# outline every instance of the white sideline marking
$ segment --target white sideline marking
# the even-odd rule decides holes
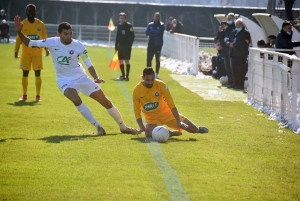
[[[154,143],[150,137],[151,140],[147,139],[146,140],[150,152],[153,160],[163,175],[167,190],[168,190],[172,197],[172,201],[178,201],[176,200],[184,201],[188,201],[190,200],[180,182],[180,180],[177,175],[173,168],[170,166],[161,148],[159,143],[155,142]],[[134,118],[132,98],[128,90],[121,80],[120,82],[117,82],[120,87],[123,94],[132,109],[132,115]],[[117,74],[114,70],[114,74],[116,78]]]

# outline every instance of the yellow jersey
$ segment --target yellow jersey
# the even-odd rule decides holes
[[[23,25],[22,31],[24,34],[25,35],[32,40],[39,40],[46,39],[47,37],[46,29],[44,23],[40,20],[36,18],[34,23],[30,23],[27,18],[21,22]],[[42,56],[42,49],[38,48],[30,48],[25,45],[22,45],[22,56]],[[21,40],[18,35],[16,38],[15,51],[16,52],[18,52],[20,47],[21,41]]]
[[[170,113],[171,111],[175,106],[173,99],[168,88],[165,83],[159,80],[154,80],[154,82],[152,88],[148,88],[144,86],[142,81],[135,86],[133,93],[133,97],[134,111],[136,119],[142,118],[141,117],[141,111],[143,112],[146,120],[149,119],[154,119],[157,117],[161,117],[162,114]]]

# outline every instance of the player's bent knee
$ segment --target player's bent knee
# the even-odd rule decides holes
[[[78,106],[82,104],[82,100],[79,98],[71,98],[70,100],[73,102],[75,106]]]

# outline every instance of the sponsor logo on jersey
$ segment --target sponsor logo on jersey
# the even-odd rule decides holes
[[[132,26],[130,29],[131,33],[132,32],[134,31]]]
[[[37,34],[30,34],[26,36],[31,40],[39,40],[40,38],[41,37]]]
[[[72,54],[70,55],[74,54],[74,51],[72,50],[70,50],[69,53],[70,54]]]
[[[168,86],[165,86],[165,89],[168,90],[169,89]]]
[[[155,96],[158,97],[159,95],[159,93],[157,92],[155,92]]]
[[[46,42],[47,39],[43,39],[45,40],[42,40],[42,42]]]
[[[145,104],[144,103],[143,109],[144,107],[144,110],[148,112],[156,109],[157,107],[158,109],[159,103],[160,102],[149,102]]]
[[[36,29],[39,31],[42,29],[39,27]]]
[[[68,58],[67,56],[61,56],[57,57],[57,62],[62,65],[68,65],[71,63],[69,61],[71,57]]]
[[[127,31],[123,30],[121,32],[124,36],[126,32]]]

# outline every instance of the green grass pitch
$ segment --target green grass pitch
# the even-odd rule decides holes
[[[81,94],[83,101],[106,130],[107,136],[95,137],[96,129],[83,118],[69,100],[64,97],[56,86],[54,67],[50,57],[45,57],[42,78],[41,102],[35,103],[34,73],[30,71],[29,78],[28,99],[25,104],[18,101],[22,93],[21,81],[22,73],[18,68],[19,60],[14,59],[14,45],[0,44],[1,65],[0,112],[0,200],[64,200],[123,200],[217,200],[300,200],[300,136],[287,129],[279,133],[278,122],[268,121],[267,116],[240,101],[206,100],[182,86],[170,76],[170,71],[161,68],[160,77],[169,87],[179,111],[197,124],[207,126],[211,133],[204,135],[190,134],[184,131],[182,136],[172,138],[166,143],[161,144],[145,142],[144,134],[137,136],[121,134],[117,125],[103,108],[93,100]],[[102,89],[120,111],[127,125],[137,127],[132,109],[131,94],[135,85],[141,80],[141,74],[146,62],[146,50],[134,48],[132,53],[130,81],[121,83],[113,80],[119,76],[119,71],[115,72],[108,68],[111,49],[96,47],[87,47],[89,55],[100,76],[106,80],[106,84],[101,84]],[[180,192],[176,190],[180,186]]]

